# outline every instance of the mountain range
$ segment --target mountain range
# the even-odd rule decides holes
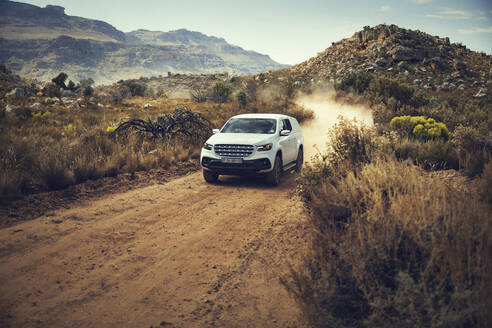
[[[75,81],[90,77],[98,83],[109,83],[122,79],[165,74],[172,72],[199,74],[208,73],[227,73],[235,75],[248,75],[288,67],[274,61],[268,56],[252,51],[247,51],[240,47],[229,44],[223,39],[183,29],[168,32],[141,30],[125,33],[105,22],[85,18],[66,15],[64,7],[49,5],[43,8],[28,4],[11,1],[0,0],[0,64],[6,65],[12,71],[23,76],[48,81],[62,71],[68,74]]]

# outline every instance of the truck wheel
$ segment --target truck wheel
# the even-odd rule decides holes
[[[281,159],[279,155],[277,155],[275,161],[274,166],[272,171],[268,173],[266,177],[266,181],[268,185],[276,186],[280,183],[282,172],[282,163]]]
[[[296,166],[295,169],[297,173],[300,173],[302,168],[303,162],[303,148],[299,148],[298,154],[296,162]]]
[[[203,170],[203,176],[206,182],[211,183],[216,183],[218,179],[218,174],[216,174],[212,172],[205,170]]]

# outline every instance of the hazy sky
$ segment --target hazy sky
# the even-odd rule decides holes
[[[420,30],[434,35],[449,36],[452,42],[461,42],[471,49],[492,54],[492,0],[399,0],[373,1],[351,0],[337,1],[323,0],[246,0],[144,0],[134,1],[118,0],[28,0],[22,1],[43,7],[48,4],[64,6],[68,15],[78,16],[106,21],[124,32],[140,29],[167,31],[183,28],[225,38],[229,43],[270,55],[276,61],[287,64],[295,64],[308,59],[328,47],[331,43],[352,35],[366,25],[373,26],[382,23],[399,25],[401,27]]]

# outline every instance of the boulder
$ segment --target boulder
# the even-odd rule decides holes
[[[75,93],[73,91],[69,90],[64,90],[62,93],[62,97],[74,97],[75,95]]]
[[[37,103],[32,104],[30,107],[31,110],[40,110],[41,108],[41,104],[37,102]]]
[[[26,96],[26,90],[23,88],[15,88],[5,95],[8,97],[21,98]]]
[[[7,103],[5,110],[6,113],[9,113],[14,111],[19,107],[14,105],[8,104]]]
[[[395,48],[391,49],[389,53],[393,55],[392,56],[393,60],[398,62],[403,61],[423,60],[423,55],[419,52],[416,51],[416,50],[401,46],[396,46]]]
[[[453,67],[457,70],[466,70],[466,66],[467,67],[465,63],[461,61],[456,60],[454,61],[453,62]]]
[[[482,98],[486,96],[487,89],[483,88],[480,88],[478,92],[473,96],[476,98]]]
[[[458,71],[456,71],[452,73],[451,76],[453,78],[457,78],[461,77],[461,73]]]
[[[380,58],[375,62],[375,66],[376,65],[380,67],[389,67],[393,62],[392,58]]]

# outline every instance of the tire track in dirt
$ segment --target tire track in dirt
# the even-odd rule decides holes
[[[116,327],[147,327],[166,322],[176,327],[302,327],[297,317],[299,313],[295,303],[280,284],[278,277],[288,272],[288,263],[297,263],[307,248],[309,235],[304,226],[306,217],[298,200],[290,196],[295,184],[292,174],[288,173],[279,188],[266,187],[259,179],[226,178],[217,185],[205,184],[199,172],[161,184],[157,184],[76,204],[73,208],[58,210],[50,215],[0,230],[0,307],[2,311],[0,322],[3,326],[22,327],[86,327],[93,326]]]

